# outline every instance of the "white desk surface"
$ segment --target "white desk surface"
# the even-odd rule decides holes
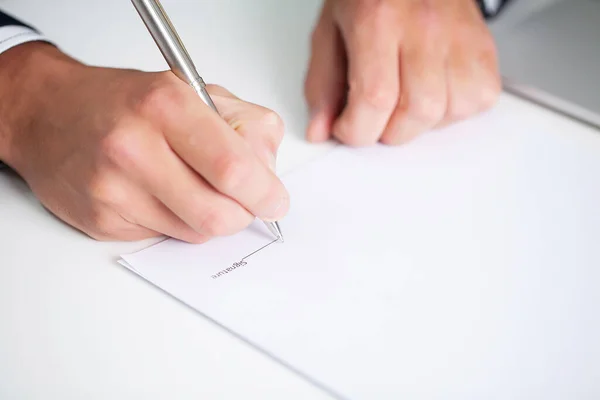
[[[135,251],[153,243],[98,243],[72,230],[47,213],[18,178],[2,172],[0,183],[0,398],[13,399],[130,399],[134,398],[155,399],[325,399],[329,397],[287,370],[143,281],[117,264],[119,254]],[[284,171],[315,157],[329,146],[310,146],[302,141],[303,119],[302,81],[308,50],[309,34],[321,0],[286,1],[276,0],[249,1],[243,0],[163,0],[206,81],[221,83],[242,97],[270,106],[282,114],[289,128],[280,156],[280,169]],[[164,69],[165,64],[129,2],[125,0],[110,0],[99,2],[75,0],[0,0],[0,7],[25,19],[40,28],[68,52],[89,63],[151,70]],[[251,80],[260,81],[265,91],[252,90]]]

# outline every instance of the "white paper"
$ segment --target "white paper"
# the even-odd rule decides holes
[[[281,224],[286,243],[274,243],[246,259],[246,265],[233,265],[273,239],[260,222],[238,235],[195,246],[169,240],[135,254],[123,256],[124,265],[341,399],[473,399],[596,398],[600,392],[600,312],[600,138],[594,134],[573,136],[568,132],[573,123],[506,97],[492,113],[444,131],[432,133],[403,148],[375,147],[361,150],[338,147],[329,154],[283,177],[292,198],[292,208]]]

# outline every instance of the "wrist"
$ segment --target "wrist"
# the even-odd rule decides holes
[[[67,56],[55,47],[43,42],[30,42],[15,47],[5,52],[0,55],[0,160],[14,168],[27,150],[19,147],[19,143],[24,142],[23,138],[34,125],[40,112],[52,97],[52,93],[57,91],[75,66],[80,64]]]

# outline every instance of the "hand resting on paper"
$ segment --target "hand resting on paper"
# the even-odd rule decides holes
[[[331,134],[345,144],[356,146],[370,145],[378,141],[393,145],[405,143],[422,132],[467,118],[492,106],[500,91],[501,85],[498,71],[495,45],[475,0],[326,0],[312,38],[312,56],[304,90],[313,116],[306,135],[310,141],[317,142],[329,139]]]
[[[203,242],[212,237],[231,234],[244,228],[257,216],[266,221],[278,220],[285,215],[289,206],[289,195],[274,173],[275,156],[283,134],[282,122],[274,112],[238,99],[221,87],[211,86],[209,91],[221,113],[221,118],[202,102],[193,90],[171,73],[147,73],[139,71],[90,67],[77,62],[52,46],[37,42],[18,46],[0,55],[0,99],[11,99],[0,101],[0,158],[20,174],[45,206],[58,217],[96,239],[107,240],[136,240],[163,234],[194,243]]]

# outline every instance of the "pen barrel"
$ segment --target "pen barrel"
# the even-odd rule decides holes
[[[198,93],[197,86],[204,88],[204,83],[172,23],[158,0],[132,0],[133,4],[164,57],[173,73],[182,80],[191,85]]]

